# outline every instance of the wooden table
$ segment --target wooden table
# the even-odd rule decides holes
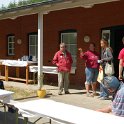
[[[36,65],[37,63],[38,62],[29,61],[25,61],[11,60],[3,60],[2,65],[6,66],[5,67],[5,81],[8,81],[10,79],[24,81],[26,81],[26,84],[28,84],[29,78],[29,66],[32,65]],[[21,67],[25,67],[26,69],[26,79],[19,78],[19,68]],[[14,67],[16,67],[16,78],[12,77],[9,77],[9,66]]]

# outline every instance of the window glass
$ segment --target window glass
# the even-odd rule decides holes
[[[37,59],[38,56],[38,45],[37,47],[38,41],[38,35],[36,34],[32,34],[30,35],[29,36],[29,56],[36,56]]]
[[[9,37],[8,35],[8,55],[14,55],[15,53],[15,36],[14,35],[10,35]]]

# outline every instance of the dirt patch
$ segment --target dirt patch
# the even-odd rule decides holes
[[[28,97],[32,97],[36,96],[36,91],[31,90],[27,89],[21,89],[16,87],[10,86],[6,86],[5,88],[6,90],[14,92],[13,97],[13,99],[23,99]]]

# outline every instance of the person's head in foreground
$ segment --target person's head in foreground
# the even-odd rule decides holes
[[[113,99],[112,104],[104,108],[100,109],[98,109],[98,111],[107,113],[112,112],[112,114],[119,116],[124,117],[124,84],[123,82],[119,82],[119,80],[114,76],[108,76],[104,77],[104,79],[103,86],[108,89],[109,92],[114,95]]]
[[[118,79],[114,76],[107,76],[105,77],[104,78],[104,83],[103,84],[105,85],[103,85],[106,89],[107,87],[107,91],[108,90],[110,94],[115,94],[117,91],[120,85],[120,83]]]

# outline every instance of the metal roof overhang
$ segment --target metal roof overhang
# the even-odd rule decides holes
[[[121,0],[52,0],[50,1],[41,3],[37,3],[29,5],[19,7],[5,10],[1,11],[0,12],[0,20],[6,19],[11,18],[9,19],[14,19],[18,17],[27,15],[36,14],[42,12],[44,14],[49,13],[47,12],[53,11],[65,9],[79,7],[90,8],[96,4],[100,4],[110,2],[119,1]]]

